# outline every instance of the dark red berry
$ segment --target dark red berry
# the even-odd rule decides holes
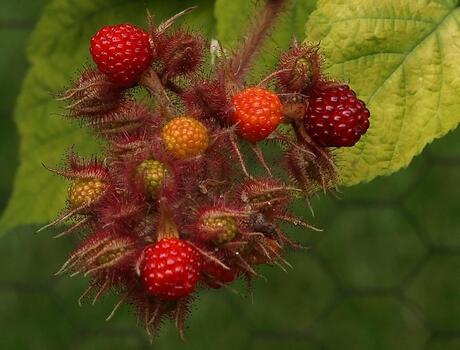
[[[232,269],[226,269],[222,266],[213,261],[208,260],[203,264],[203,268],[204,280],[209,287],[217,289],[223,286],[223,285],[232,283],[236,279],[237,275],[236,271]]]
[[[326,147],[350,147],[356,144],[360,138],[368,130],[370,113],[363,101],[359,100],[354,92],[346,85],[341,85],[337,86],[332,86],[311,95],[309,106],[304,120],[304,124],[307,132],[315,141]]]
[[[141,276],[148,293],[163,299],[175,300],[189,295],[195,288],[196,284],[200,277],[201,265],[201,257],[197,250],[185,241],[175,238],[165,238],[145,249],[143,262],[141,266]]]
[[[121,25],[107,26],[102,28],[92,37],[90,51],[94,61],[98,67],[100,71],[106,74],[110,80],[120,86],[129,87],[137,83],[140,76],[149,66],[152,60],[153,54],[149,39],[149,36],[147,32],[135,26],[128,24],[119,24]]]

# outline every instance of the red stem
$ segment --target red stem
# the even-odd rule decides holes
[[[266,3],[250,26],[247,32],[249,33],[245,40],[236,52],[231,61],[231,68],[237,80],[239,81],[243,80],[253,61],[259,51],[275,22],[277,18],[289,0],[266,0]]]

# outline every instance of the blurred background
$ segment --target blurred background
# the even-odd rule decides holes
[[[431,144],[408,168],[390,177],[378,179],[369,184],[343,190],[339,199],[323,196],[314,200],[315,216],[311,221],[324,229],[324,233],[294,232],[295,238],[311,248],[306,251],[289,252],[287,259],[295,268],[287,274],[276,268],[266,268],[260,272],[268,279],[256,281],[252,299],[241,287],[242,294],[237,295],[229,291],[207,291],[196,301],[188,325],[187,342],[182,343],[172,326],[166,326],[152,346],[140,327],[136,327],[134,314],[125,306],[111,322],[104,321],[116,301],[108,298],[95,306],[78,306],[76,300],[84,289],[85,282],[82,278],[66,279],[53,277],[54,272],[74,245],[73,239],[53,240],[51,234],[33,235],[36,227],[21,227],[0,238],[0,349],[219,349],[309,349],[460,350],[460,129]],[[0,96],[0,212],[4,209],[11,191],[13,178],[18,162],[18,140],[13,117],[15,102],[28,66],[25,54],[27,42],[46,0],[0,0],[1,85]]]

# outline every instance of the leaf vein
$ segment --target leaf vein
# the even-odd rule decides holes
[[[367,103],[370,104],[371,100],[375,97],[386,84],[392,76],[392,75],[396,73],[398,69],[402,68],[408,58],[415,52],[417,48],[421,45],[434,34],[435,34],[438,29],[452,13],[450,10],[441,20],[438,24],[435,25],[431,31],[430,31],[417,42],[402,58],[399,64],[392,70],[391,69],[389,73],[383,81],[381,85],[377,87],[367,100]]]

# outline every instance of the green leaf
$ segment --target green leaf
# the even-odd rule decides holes
[[[43,168],[41,162],[53,167],[60,162],[65,151],[73,145],[78,152],[86,155],[97,152],[100,146],[84,131],[80,129],[76,123],[72,123],[60,116],[63,112],[63,105],[54,101],[53,94],[62,90],[84,65],[89,63],[88,45],[90,37],[103,25],[125,22],[130,22],[146,27],[146,6],[155,16],[157,21],[167,18],[182,10],[195,4],[195,0],[162,2],[154,1],[94,0],[54,0],[46,7],[34,33],[27,52],[31,67],[24,82],[15,113],[15,118],[21,139],[20,144],[20,165],[16,176],[13,193],[8,206],[0,222],[0,231],[5,232],[16,225],[41,224],[53,218],[65,204],[67,182],[58,179]],[[187,23],[203,31],[210,36],[214,28],[213,9],[213,0],[200,1],[200,7],[186,18]]]
[[[289,6],[287,11],[281,17],[263,48],[261,56],[257,58],[257,69],[254,79],[260,79],[260,74],[274,67],[281,51],[287,48],[294,37],[300,40],[304,37],[304,27],[310,13],[314,10],[317,0],[293,0]],[[243,36],[256,7],[254,1],[242,0],[216,0],[215,9],[215,15],[217,22],[217,31],[218,37],[225,47],[234,47]]]
[[[6,205],[11,189],[17,165],[18,151],[18,137],[13,119],[13,111],[16,97],[19,92],[22,80],[28,67],[24,51],[28,39],[32,30],[36,19],[38,19],[40,10],[44,5],[45,0],[36,0],[26,6],[23,2],[13,1],[3,2],[1,15],[2,21],[0,28],[0,42],[5,43],[2,48],[2,54],[0,57],[0,67],[7,67],[7,69],[2,69],[2,83],[0,87],[0,147],[2,156],[0,158],[0,214]]]
[[[0,41],[8,44],[4,49],[3,53],[0,58],[0,66],[9,68],[2,70],[2,78],[5,83],[0,86],[0,147],[1,151],[0,164],[0,214],[3,210],[11,191],[11,187],[14,177],[15,169],[17,165],[17,150],[18,138],[12,116],[14,105],[14,99],[19,91],[21,82],[20,79],[24,76],[27,67],[23,53],[24,43],[29,33],[21,31],[5,30],[0,30]]]
[[[371,112],[371,126],[365,137],[354,148],[337,150],[336,159],[345,185],[351,185],[371,180],[377,176],[390,174],[408,165],[413,157],[421,152],[426,145],[456,127],[460,120],[460,37],[460,8],[457,0],[422,0],[412,1],[390,0],[323,0],[318,3],[318,9],[311,15],[306,27],[307,41],[321,42],[322,50],[327,59],[328,72],[333,76],[349,82],[367,104]]]

